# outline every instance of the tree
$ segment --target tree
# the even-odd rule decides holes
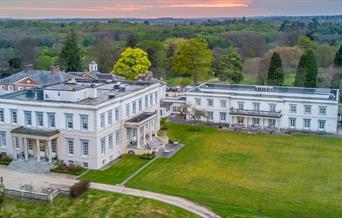
[[[113,74],[116,74],[127,78],[128,79],[133,80],[137,80],[139,75],[146,75],[148,72],[151,65],[151,62],[149,61],[147,53],[141,49],[137,48],[126,48],[121,54],[119,59],[115,64],[113,68]]]
[[[270,85],[279,86],[283,85],[284,81],[284,72],[280,55],[276,52],[273,53],[273,54],[267,76],[267,84]]]
[[[335,88],[339,88],[341,87],[342,75],[342,44],[341,46],[337,52],[336,53],[334,63],[336,68],[336,72],[334,76],[333,75],[332,86]]]
[[[130,34],[132,35],[129,35],[127,40],[126,47],[135,48],[138,42],[138,40],[135,34]]]
[[[212,64],[213,58],[212,51],[208,48],[208,44],[203,40],[197,38],[191,39],[184,43],[177,54],[174,55],[172,65],[172,71],[180,75],[187,76],[191,76],[194,83],[198,83],[200,81],[207,79],[208,74],[212,72]]]
[[[172,73],[172,64],[174,55],[178,53],[180,49],[186,41],[184,38],[170,38],[166,40],[165,39],[164,46],[166,49],[166,53],[165,68],[167,73],[170,74]]]
[[[45,47],[41,49],[40,54],[38,57],[37,65],[37,69],[47,70],[48,69],[53,65],[54,65],[57,60],[57,54],[53,52],[50,48]]]
[[[106,37],[107,38],[101,38],[97,39],[93,45],[89,48],[87,53],[89,58],[96,61],[98,65],[98,71],[106,73],[111,72],[114,64],[118,59],[122,50],[122,48],[116,47],[112,40]]]
[[[336,53],[336,48],[332,46],[326,45],[319,45],[315,51],[315,54],[318,67],[329,67],[334,61]]]
[[[15,44],[15,52],[17,56],[21,61],[22,66],[23,65],[30,64],[35,64],[36,62],[37,54],[38,56],[37,42],[36,40],[30,37],[26,37],[19,39]]]
[[[70,32],[69,32],[64,42],[64,44],[61,52],[59,57],[59,61],[63,69],[68,72],[77,72],[82,71],[81,56],[81,50],[79,46],[79,43],[78,38],[76,32],[72,31]]]
[[[334,63],[336,67],[342,67],[342,44],[336,54],[335,58]]]
[[[218,53],[216,59],[215,57],[214,66],[214,70],[217,77],[222,81],[227,81],[235,83],[240,83],[243,79],[243,68],[239,54],[235,48],[231,48],[229,49],[224,49],[223,51]]]
[[[310,51],[305,52],[301,59],[300,60],[297,71],[295,81],[295,86],[304,87],[312,87],[312,88],[316,87],[317,81],[318,69],[315,56],[313,50],[308,50]]]
[[[306,36],[300,36],[298,40],[298,46],[306,51],[309,50],[315,50],[317,47],[316,43],[308,37]]]

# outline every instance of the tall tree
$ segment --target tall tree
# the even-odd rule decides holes
[[[101,38],[97,39],[93,45],[88,49],[88,57],[97,62],[99,71],[105,73],[111,72],[114,64],[118,59],[123,48],[119,48],[114,45],[113,41],[106,37],[107,38]]]
[[[335,88],[339,88],[341,87],[342,77],[342,44],[341,46],[337,52],[335,58],[334,63],[336,68],[336,72],[333,76],[332,82],[332,86]]]
[[[336,54],[334,62],[335,64],[335,66],[340,67],[342,67],[342,44]]]
[[[195,84],[208,78],[208,74],[212,72],[212,66],[213,56],[212,51],[208,47],[208,43],[201,39],[195,38],[189,40],[183,44],[178,53],[174,55],[172,65],[172,71],[179,75],[187,76],[191,76],[193,81]]]
[[[64,42],[64,44],[61,52],[59,57],[59,61],[63,69],[68,72],[77,72],[82,71],[81,56],[81,49],[79,45],[78,37],[75,31],[70,31],[72,32],[69,32]]]
[[[146,75],[148,72],[151,65],[151,62],[149,61],[147,53],[141,49],[137,48],[126,48],[121,54],[119,59],[115,64],[113,68],[113,73],[124,77],[131,80],[137,80],[139,75]]]
[[[243,68],[239,54],[235,48],[232,48],[228,49],[221,49],[221,53],[219,51],[215,58],[214,63],[214,70],[217,77],[222,81],[228,81],[234,83],[240,83],[243,79]]]
[[[311,50],[307,50],[301,58],[298,67],[295,80],[295,86],[304,87],[309,87],[313,88],[316,87],[317,83],[318,69],[316,59],[313,51]]]
[[[135,48],[138,42],[138,40],[135,34],[130,34],[132,35],[129,35],[127,40],[126,47]]]
[[[272,56],[270,65],[267,76],[267,84],[270,85],[280,86],[283,85],[284,81],[284,72],[282,62],[280,55],[276,52],[274,52]]]

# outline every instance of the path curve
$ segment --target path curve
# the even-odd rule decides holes
[[[96,183],[91,183],[91,188],[105,191],[118,193],[128,195],[152,199],[167,203],[184,209],[204,218],[218,218],[221,216],[219,216],[208,209],[183,198],[152,192],[120,186],[115,186]]]

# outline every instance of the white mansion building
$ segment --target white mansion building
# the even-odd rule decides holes
[[[235,85],[212,83],[205,83],[187,92],[186,101],[188,108],[188,120],[196,111],[200,111],[206,115],[201,118],[202,121],[244,128],[254,128],[276,130],[288,130],[310,132],[337,133],[339,94],[339,90],[333,89],[309,88],[283,87],[262,86],[250,85]]]
[[[133,82],[125,81],[119,82],[79,80],[72,79],[66,82],[50,85],[40,88],[24,90],[0,96],[0,152],[5,152],[14,158],[29,159],[51,162],[56,159],[63,160],[68,164],[79,164],[87,168],[96,169],[101,168],[130,150],[144,150],[153,139],[159,129],[159,121],[160,99],[165,95],[165,85],[159,81],[141,81]]]

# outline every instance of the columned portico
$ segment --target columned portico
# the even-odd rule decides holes
[[[47,161],[50,163],[52,163],[53,158],[57,157],[56,152],[57,154],[57,142],[59,135],[59,130],[53,130],[49,131],[45,130],[24,128],[25,127],[19,127],[11,131],[12,135],[13,144],[13,153],[14,159],[21,158],[25,159],[26,161],[32,158],[37,160],[37,162],[43,161]]]

